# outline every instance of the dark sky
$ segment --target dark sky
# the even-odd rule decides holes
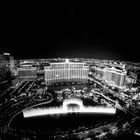
[[[140,61],[139,49],[138,51],[139,43],[137,34],[138,30],[138,9],[134,7],[130,4],[129,6],[120,4],[116,5],[116,4],[109,5],[107,6],[103,4],[102,5],[79,3],[81,4],[48,4],[44,5],[32,4],[22,4],[17,5],[11,4],[7,4],[3,6],[2,15],[1,20],[2,18],[2,32],[1,45],[0,52],[10,52],[16,59],[33,58],[39,58],[62,57],[83,57],[94,58],[123,60],[134,61]]]

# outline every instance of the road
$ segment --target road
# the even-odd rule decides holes
[[[28,107],[25,109],[24,109],[13,115],[9,121],[7,126],[9,127],[7,128],[10,128],[10,124],[14,117],[21,113],[22,112],[30,109],[34,107],[42,105],[51,103],[53,100],[53,98],[51,94],[49,92],[48,95],[47,101],[43,102],[44,103],[39,103]]]
[[[123,107],[118,103],[109,98],[104,95],[100,93],[96,92],[96,93],[101,95],[107,99],[116,103],[116,107],[118,107],[118,109],[125,110],[123,111],[127,112],[137,118],[140,119],[140,117],[136,115],[132,112],[131,112],[127,109],[124,107]],[[116,92],[111,89],[107,88],[105,89],[109,91],[109,93],[114,94],[118,94]],[[93,80],[94,82],[98,84],[104,88],[106,86],[102,84],[94,79]],[[121,101],[125,103],[122,99]],[[95,92],[94,91],[94,93],[95,93]],[[119,99],[120,101],[120,98]]]

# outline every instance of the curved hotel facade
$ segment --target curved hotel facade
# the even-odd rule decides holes
[[[104,80],[108,82],[114,86],[120,88],[124,88],[125,84],[126,72],[126,70],[119,70],[113,67],[111,68],[105,68],[107,67],[103,68],[97,67],[95,69],[95,75],[99,77],[103,80]]]
[[[47,85],[50,85],[55,83],[64,82],[79,82],[86,83],[88,80],[88,75],[89,67],[84,65],[86,64],[84,63],[79,63],[73,62],[69,62],[69,59],[66,59],[65,62],[52,63],[51,62],[49,67],[45,67],[45,80]]]

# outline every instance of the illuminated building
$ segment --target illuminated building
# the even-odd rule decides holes
[[[96,67],[95,70],[95,75],[99,78],[105,81],[110,84],[119,88],[123,88],[124,86],[126,74],[126,71],[124,70],[117,69],[113,67],[109,68],[105,67],[106,68]]]
[[[11,61],[13,57],[9,55],[11,54],[7,53],[2,53],[4,54],[0,54],[0,83],[4,83],[2,82],[6,83],[11,80],[11,70],[10,72],[11,68]]]
[[[95,69],[95,73],[98,78],[103,78],[105,71],[105,69],[100,67],[96,67]]]
[[[22,81],[23,80],[32,80],[37,78],[37,74],[36,69],[35,67],[28,67],[24,68],[18,68],[17,72],[18,70],[18,79]]]
[[[2,53],[4,54],[0,54],[0,67],[4,67],[2,66],[7,67],[9,66],[9,64],[11,57],[9,53]]]
[[[88,80],[88,70],[89,70],[88,66],[85,66],[85,63],[77,62],[79,63],[73,62],[69,62],[69,59],[66,59],[65,62],[50,63],[50,66],[45,68],[45,76],[46,84],[49,85],[56,83],[63,82],[79,82],[86,83]]]

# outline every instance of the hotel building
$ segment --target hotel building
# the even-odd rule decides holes
[[[18,71],[18,78],[20,81],[27,80],[28,81],[29,80],[33,80],[37,78],[37,76],[36,67],[25,67],[23,68],[18,68],[17,73]]]
[[[47,85],[50,85],[55,83],[64,82],[79,82],[86,83],[88,80],[88,75],[89,67],[84,65],[86,64],[81,62],[76,63],[78,62],[69,62],[69,59],[66,59],[65,62],[50,63],[50,66],[46,67],[45,66],[44,72],[45,70],[45,80]]]
[[[126,76],[126,70],[123,70],[117,69],[113,67],[109,68],[105,67],[106,68],[95,67],[95,75],[99,78],[100,78],[106,82],[106,83],[110,83],[109,84],[119,88],[123,88],[125,84],[124,85]]]

